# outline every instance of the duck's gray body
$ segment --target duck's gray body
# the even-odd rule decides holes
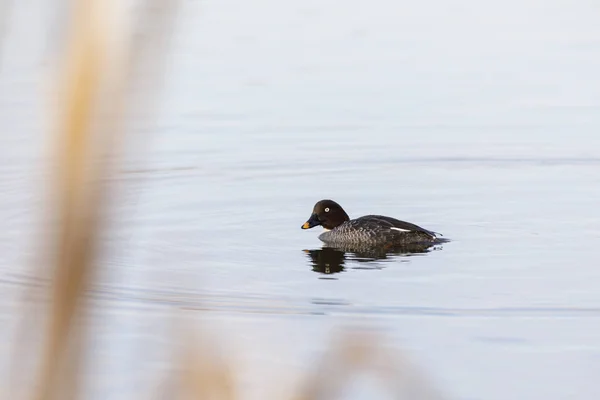
[[[416,225],[389,217],[377,215],[368,215],[343,222],[342,224],[329,231],[322,233],[319,237],[320,240],[329,245],[355,245],[380,246],[397,246],[416,243],[434,243],[438,240],[435,233],[427,230]]]

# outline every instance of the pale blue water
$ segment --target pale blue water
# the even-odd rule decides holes
[[[592,399],[600,394],[596,372],[600,366],[600,273],[596,248],[600,233],[600,94],[600,45],[595,2],[440,2],[346,1],[293,3],[264,0],[252,2],[223,1],[185,2],[175,40],[163,108],[151,140],[123,167],[119,180],[121,189],[97,297],[108,301],[97,336],[101,378],[94,386],[97,397],[125,398],[136,386],[126,379],[128,372],[142,380],[163,369],[169,344],[169,310],[183,309],[190,319],[210,322],[227,348],[249,362],[239,386],[246,398],[259,398],[272,377],[306,372],[326,347],[333,327],[356,321],[384,329],[449,399]],[[16,316],[9,300],[31,279],[23,267],[33,252],[30,242],[40,215],[43,138],[39,83],[43,81],[41,27],[20,25],[31,12],[18,5],[5,46],[0,87],[2,134],[0,268],[4,298],[0,320],[13,324]],[[445,234],[452,241],[429,253],[364,263],[347,254],[342,272],[328,275],[315,272],[307,250],[321,249],[317,231],[300,231],[316,200],[329,197],[341,203],[351,216],[377,213],[404,219]]]

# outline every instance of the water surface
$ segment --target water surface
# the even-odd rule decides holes
[[[167,315],[173,308],[217,328],[227,350],[235,347],[251,367],[244,371],[240,387],[248,398],[258,398],[274,374],[309,371],[316,356],[325,349],[334,326],[357,321],[384,329],[450,399],[529,399],[598,398],[600,388],[596,376],[600,366],[600,303],[598,258],[600,179],[600,48],[596,6],[591,2],[424,2],[282,2],[263,0],[249,3],[228,1],[185,2],[176,37],[164,104],[150,142],[143,141],[118,173],[118,201],[107,236],[102,276],[93,296],[105,304],[96,334],[100,381],[92,385],[98,398],[126,398],[135,388],[127,374],[162,371],[169,347]],[[27,35],[20,22],[32,16],[18,4],[0,78],[0,120],[3,126],[0,177],[2,326],[13,326],[19,315],[11,305],[22,288],[41,281],[28,272],[43,203],[45,168],[43,118],[39,87],[44,69],[40,27],[29,23]],[[428,253],[372,258],[323,250],[316,231],[299,229],[316,201],[328,197],[340,202],[352,218],[366,214],[390,215],[442,233],[452,241]]]

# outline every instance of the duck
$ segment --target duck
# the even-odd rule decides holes
[[[338,246],[358,245],[363,246],[381,246],[386,247],[403,246],[411,244],[439,243],[441,234],[423,228],[417,225],[390,217],[379,215],[368,215],[352,219],[338,203],[332,200],[324,199],[316,203],[309,218],[300,228],[305,229],[310,229],[321,225],[325,231],[319,235],[319,239],[327,245]]]

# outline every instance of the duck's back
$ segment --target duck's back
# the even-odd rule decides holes
[[[318,238],[327,244],[353,244],[378,245],[392,245],[423,242],[433,242],[436,238],[435,233],[432,232],[413,224],[393,218],[379,215],[368,215],[347,221],[330,231],[322,233]]]

